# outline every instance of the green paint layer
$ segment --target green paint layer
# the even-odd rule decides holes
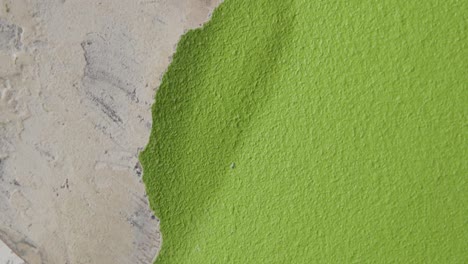
[[[163,246],[156,263],[402,263],[468,263],[467,193],[467,113],[468,93],[467,18],[468,2],[452,0],[398,1],[361,0],[357,1],[265,0],[246,1],[226,0],[215,12],[211,21],[202,29],[188,32],[180,41],[177,51],[158,91],[153,109],[153,128],[150,142],[141,156],[145,182],[152,207],[161,221]]]

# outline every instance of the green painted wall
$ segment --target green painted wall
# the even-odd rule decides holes
[[[188,32],[181,40],[176,53],[159,89],[153,109],[153,128],[150,142],[141,156],[145,182],[152,207],[161,221],[163,246],[157,263],[468,263],[467,156],[468,55],[467,20],[468,2],[452,0],[399,1],[361,0],[357,1],[265,0],[248,1],[226,0],[203,29]]]

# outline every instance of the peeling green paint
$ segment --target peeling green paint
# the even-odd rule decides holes
[[[152,207],[161,221],[163,244],[157,263],[467,263],[468,234],[467,227],[467,83],[467,1],[446,0],[406,1],[355,1],[263,0],[249,1],[227,0],[215,12],[210,22],[201,29],[188,32],[180,41],[175,55],[158,91],[153,109],[153,127],[150,142],[140,158],[144,169],[144,180]]]

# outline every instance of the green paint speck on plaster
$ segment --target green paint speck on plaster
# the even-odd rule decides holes
[[[468,55],[467,21],[468,1],[451,0],[399,1],[361,0],[357,1],[263,0],[250,1],[226,0],[214,13],[211,21],[201,29],[188,32],[180,41],[177,51],[157,93],[153,113],[153,127],[150,141],[140,158],[144,168],[144,178],[151,205],[160,219],[163,238],[162,249],[156,263],[430,263],[468,263],[467,153]]]

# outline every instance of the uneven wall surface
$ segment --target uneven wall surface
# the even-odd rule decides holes
[[[217,1],[201,0],[99,0],[0,0],[0,239],[30,264],[81,264],[151,263],[159,248],[160,239],[157,220],[149,209],[137,157],[139,149],[144,147],[148,139],[151,126],[151,106],[156,88],[180,37],[189,28],[197,27],[206,20]],[[2,243],[0,260],[12,259]]]
[[[467,263],[467,151],[467,86],[468,82],[466,1],[394,1],[226,0],[215,12],[211,21],[201,30],[191,31],[183,37],[157,95],[153,111],[153,128],[150,142],[141,156],[145,181],[151,204],[161,221],[163,244],[157,263]]]

